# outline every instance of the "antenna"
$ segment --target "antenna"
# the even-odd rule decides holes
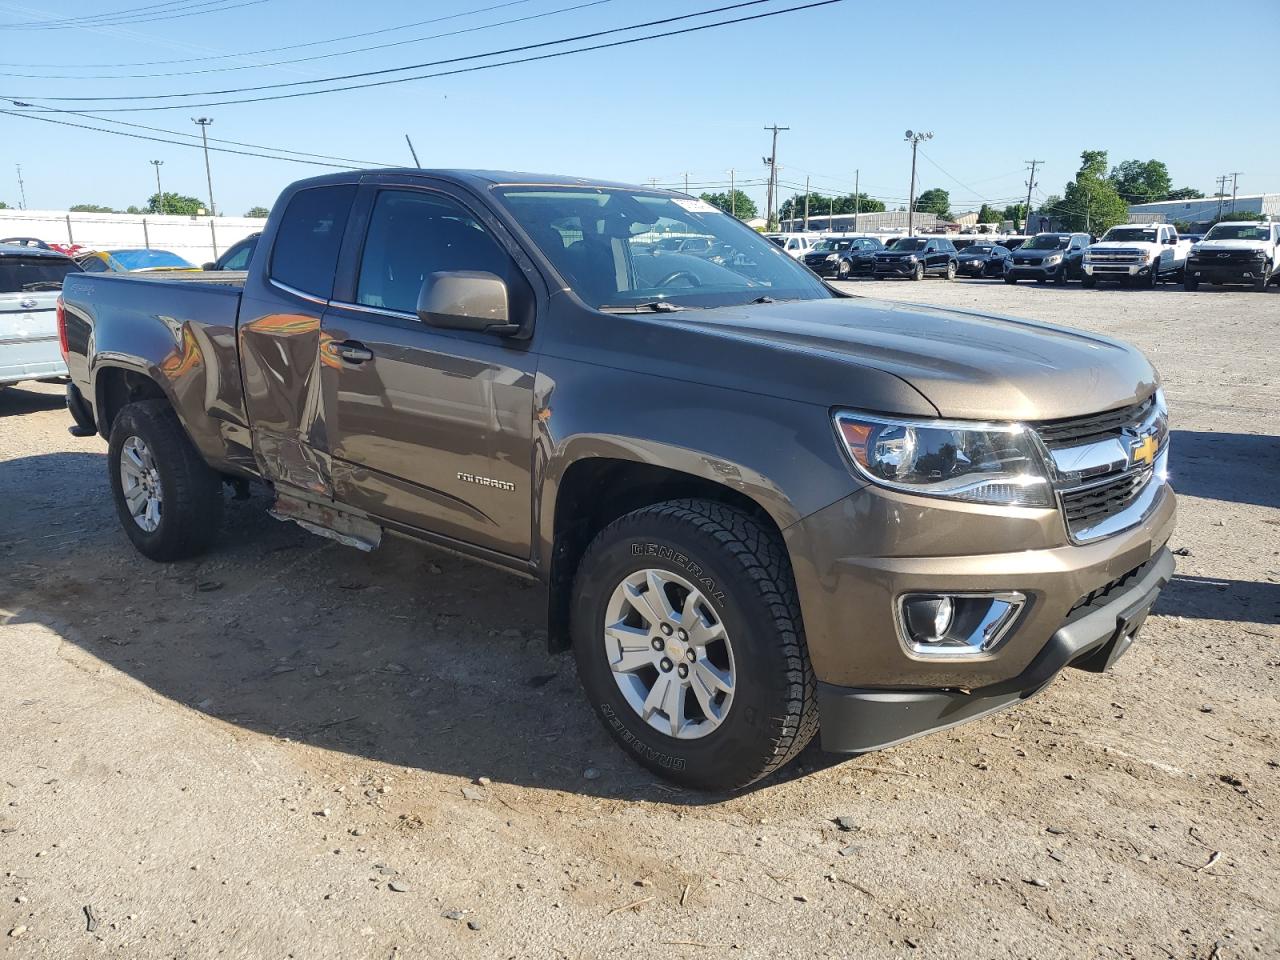
[[[421,170],[421,165],[417,156],[416,151],[408,134],[406,132],[405,138],[415,165],[417,167]]]

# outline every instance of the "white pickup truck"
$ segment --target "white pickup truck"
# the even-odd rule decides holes
[[[1189,241],[1180,239],[1174,226],[1167,224],[1128,224],[1111,227],[1100,241],[1089,246],[1084,253],[1082,282],[1085,287],[1093,287],[1100,280],[1115,280],[1125,284],[1138,283],[1153,287],[1162,280],[1182,278],[1191,245]]]
[[[1216,284],[1246,284],[1261,292],[1269,282],[1280,280],[1280,223],[1263,221],[1253,222],[1220,222],[1212,227],[1202,241],[1193,246],[1184,275],[1184,290],[1196,290],[1201,282]]]

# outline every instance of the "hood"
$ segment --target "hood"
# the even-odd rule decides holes
[[[1196,251],[1210,252],[1216,251],[1249,250],[1249,251],[1266,250],[1270,245],[1268,241],[1232,239],[1201,241],[1193,245]]]
[[[853,297],[693,310],[678,314],[678,326],[791,355],[777,355],[775,363],[757,365],[773,371],[772,391],[784,396],[803,394],[808,400],[817,381],[836,393],[821,401],[833,406],[858,404],[860,369],[887,373],[909,384],[934,406],[941,416],[963,419],[1047,420],[1093,413],[1142,400],[1158,383],[1154,369],[1139,351],[1124,343],[1089,333],[1030,321],[977,313]],[[837,360],[846,372],[835,378],[815,376],[829,362]],[[802,377],[810,382],[789,384],[783,378]],[[808,354],[814,379],[804,376]]]
[[[985,252],[980,252],[960,251],[957,255],[958,259],[963,260],[983,260],[991,258],[992,254]]]

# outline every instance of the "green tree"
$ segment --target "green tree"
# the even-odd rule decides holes
[[[951,218],[949,192],[940,188],[933,188],[924,191],[916,198],[915,207],[916,212],[934,213],[941,219],[947,220]]]
[[[700,199],[715,206],[723,211],[731,213],[744,221],[757,217],[758,211],[755,202],[741,190],[734,190],[732,198],[728,192],[701,194]]]
[[[115,213],[120,212],[113,208],[106,206],[95,204],[89,204],[74,204],[69,207],[69,212],[102,213]]]
[[[1013,221],[1016,224],[1022,223],[1027,217],[1027,205],[1022,203],[1014,203],[1006,206],[1002,213],[1001,220]]]
[[[981,206],[978,215],[978,223],[998,223],[1003,219],[1001,213],[997,211],[984,202]]]
[[[1109,178],[1117,193],[1128,203],[1142,203],[1166,200],[1172,188],[1172,183],[1167,166],[1164,162],[1153,159],[1147,161],[1127,160],[1112,169]]]
[[[1180,187],[1169,192],[1167,199],[1172,200],[1204,199],[1205,195],[1202,191],[1188,187]]]
[[[1117,190],[1113,181],[1107,177],[1107,152],[1099,150],[1086,150],[1081,153],[1081,165],[1074,180],[1066,184],[1062,200],[1049,213],[1068,230],[1100,234],[1114,225],[1126,222],[1128,215],[1127,205]]]
[[[258,206],[254,206],[245,213],[245,217],[250,218],[267,218],[270,212],[269,208]]]
[[[811,192],[809,196],[810,206],[810,216],[826,216],[831,213],[838,214],[871,213],[882,212],[886,209],[884,203],[863,193],[856,196],[852,194],[834,197]],[[782,219],[790,219],[794,210],[795,217],[802,217],[804,212],[804,194],[797,194],[782,203],[779,213]]]
[[[190,216],[198,215],[200,211],[205,209],[205,204],[197,198],[169,192],[164,192],[162,204],[160,194],[153,194],[148,200],[145,212]]]
[[[9,209],[9,205],[5,202],[4,201],[0,201],[0,209]]]
[[[1222,216],[1216,219],[1215,222],[1248,221],[1258,221],[1261,215],[1255,212],[1241,211],[1227,212]]]

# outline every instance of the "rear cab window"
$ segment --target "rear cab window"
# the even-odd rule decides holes
[[[69,258],[18,255],[14,256],[4,255],[0,257],[0,295],[59,290],[67,273],[80,272],[80,268]]]
[[[355,183],[307,188],[300,191],[291,198],[283,216],[273,244],[269,277],[275,282],[312,297],[327,300],[332,296],[338,258],[344,233],[357,190]]]

